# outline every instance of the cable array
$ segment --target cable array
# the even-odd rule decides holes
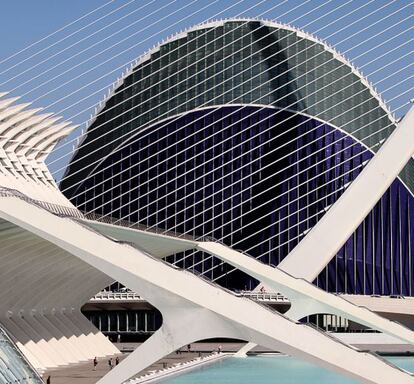
[[[118,106],[124,103],[125,103],[133,98],[133,95],[124,100],[120,102],[115,104],[111,109],[113,109]],[[99,129],[103,124],[96,126],[91,130],[87,130],[89,135],[93,130]],[[56,159],[50,163],[49,162],[49,166],[55,164],[53,163],[62,159],[62,157],[58,157],[60,158]],[[137,118],[133,118],[122,124],[125,125],[135,120]],[[295,34],[298,31],[293,29],[289,34],[290,36]],[[114,130],[109,130],[102,134],[106,135],[109,135]],[[63,166],[55,171],[55,173],[61,172],[64,168]],[[355,33],[348,37],[342,41],[342,42],[347,40],[355,35],[357,33]],[[132,108],[130,108],[123,112],[125,114],[129,112],[131,112]],[[341,31],[340,29],[331,35],[335,35]],[[112,118],[108,121],[112,121],[119,116],[116,116]],[[382,10],[382,8],[380,8],[373,12],[376,12]],[[133,85],[134,87],[134,83],[127,87],[130,89]],[[325,25],[321,30],[329,26],[330,25]],[[357,7],[356,11],[360,10],[361,7]],[[274,57],[277,53],[280,53],[280,51],[273,54]],[[168,99],[163,103],[165,104],[169,101]],[[181,93],[181,94],[185,94],[186,90]],[[113,142],[108,142],[107,145],[109,145]],[[311,22],[307,24],[312,24],[315,20]],[[316,20],[318,20],[322,17],[318,17]],[[88,143],[89,146],[93,141]],[[406,42],[403,44],[407,44],[410,42]],[[384,31],[379,32],[383,34]],[[365,54],[369,53],[370,52],[365,52]],[[391,37],[395,39],[395,36]],[[317,43],[318,42],[313,43],[316,45]],[[386,42],[382,42],[383,45]],[[297,45],[297,43],[295,44],[291,44],[293,45]],[[234,65],[230,66],[234,68]],[[223,70],[220,72],[224,72],[224,68]],[[352,26],[353,25],[349,25],[348,27]],[[164,92],[168,91],[168,89],[165,91]],[[383,103],[384,107],[386,106]],[[270,47],[266,47],[264,48],[268,48]],[[341,16],[343,17],[347,16],[345,15],[346,16]],[[382,103],[381,99],[380,102]],[[68,143],[64,144],[67,145]],[[359,32],[360,31],[356,32],[359,33]],[[146,78],[142,79],[145,80],[145,79]],[[99,115],[100,114],[96,115],[99,116]],[[268,35],[264,36],[265,37]],[[362,55],[358,56],[359,57]],[[196,75],[195,73],[194,76]],[[212,77],[211,75],[210,78]],[[208,91],[204,92],[205,93]]]
[[[329,208],[329,202],[334,201],[348,186],[394,128],[396,122],[391,112],[376,90],[377,85],[383,87],[383,94],[403,88],[406,82],[411,80],[414,76],[406,76],[389,86],[384,85],[393,78],[397,80],[399,75],[412,68],[412,62],[387,75],[387,70],[403,59],[412,57],[412,50],[399,56],[398,53],[412,44],[413,38],[409,38],[414,27],[403,28],[413,18],[409,11],[413,4],[409,3],[394,9],[396,0],[378,4],[377,0],[372,0],[353,6],[353,0],[349,0],[328,11],[323,10],[332,0],[323,3],[286,23],[277,22],[273,19],[269,21],[262,21],[266,14],[273,14],[277,8],[287,3],[287,1],[278,2],[259,14],[257,19],[249,19],[242,17],[245,12],[251,11],[253,7],[248,7],[233,19],[213,21],[220,13],[224,14],[244,1],[240,0],[231,4],[225,9],[206,19],[200,24],[170,37],[138,58],[101,75],[50,103],[46,108],[57,107],[70,97],[74,97],[126,65],[128,69],[112,86],[103,101],[84,108],[72,115],[71,119],[78,119],[91,108],[95,108],[95,115],[81,123],[87,129],[74,139],[68,139],[57,148],[65,153],[50,161],[50,166],[58,165],[53,173],[57,178],[66,167],[59,165],[71,155],[75,155],[71,164],[74,170],[66,174],[61,180],[70,187],[63,187],[62,192],[70,192],[73,201],[86,196],[82,203],[85,207],[94,206],[88,213],[105,209],[104,217],[115,215],[119,221],[138,215],[140,222],[156,222],[149,225],[149,229],[162,224],[167,232],[174,231],[179,227],[185,228],[185,223],[192,220],[197,216],[196,207],[220,196],[218,202],[207,208],[214,212],[216,206],[222,205],[221,218],[226,214],[232,215],[231,211],[238,207],[237,203],[229,203],[229,208],[224,211],[224,205],[233,198],[232,193],[224,199],[224,193],[238,184],[242,185],[244,181],[251,177],[251,173],[229,184],[223,184],[222,188],[209,195],[205,194],[206,190],[214,185],[219,180],[212,176],[216,172],[222,172],[221,180],[225,179],[224,169],[228,166],[232,173],[243,172],[264,161],[271,152],[275,154],[273,161],[259,167],[262,173],[279,163],[281,164],[277,171],[252,183],[247,183],[245,188],[238,192],[240,195],[262,185],[278,175],[292,174],[279,183],[261,191],[257,194],[250,194],[250,198],[242,200],[240,204],[249,203],[275,188],[280,188],[282,192],[254,207],[245,213],[250,215],[267,204],[287,201],[272,212],[280,217],[265,227],[261,227],[255,232],[250,233],[242,240],[227,245],[237,248],[242,242],[254,237],[273,226],[279,228],[272,238],[265,238],[263,242],[287,236],[287,240],[269,249],[268,253],[277,251],[306,235],[309,228],[304,231],[298,230],[294,238],[290,236],[292,228],[300,229],[302,224],[316,223]],[[79,51],[74,57],[82,57],[90,49],[95,48],[122,32],[140,23],[143,27],[116,43],[111,45],[57,75],[49,78],[22,95],[26,96],[68,74],[73,70],[86,64],[100,55],[111,52],[111,56],[97,66],[102,66],[156,36],[188,19],[194,18],[197,14],[208,11],[218,0],[202,5],[195,4],[201,0],[192,0],[163,17],[163,12],[176,1],[173,0],[130,23],[126,26]],[[206,37],[208,42],[196,49],[207,49],[208,44],[215,44],[221,39],[225,42],[226,36],[231,37],[234,31],[241,30],[254,22],[260,23],[260,28],[271,27],[269,32],[257,38],[257,29],[242,33],[240,38],[231,40],[222,47],[223,50],[249,38],[251,42],[248,48],[252,53],[246,58],[235,60],[246,47],[241,44],[241,48],[232,52],[231,56],[215,61],[209,66],[201,66],[203,62],[214,56],[214,51],[209,54],[191,61],[193,52],[189,50],[185,55],[180,55],[180,49],[189,48],[193,40],[187,39],[185,43],[169,50],[169,54],[177,53],[177,60],[168,63],[169,68],[178,67],[184,60],[188,60],[185,67],[163,77],[164,69],[161,64],[158,70],[152,71],[151,66],[158,62],[161,63],[164,55],[154,55],[168,44],[188,36],[188,34],[197,31],[197,38]],[[181,162],[176,161],[175,165],[171,166],[172,158],[160,158],[157,151],[138,161],[131,162],[138,156],[138,152],[149,151],[161,143],[168,143],[168,136],[177,137],[198,123],[202,124],[204,133],[222,123],[221,128],[202,138],[204,142],[229,132],[236,132],[225,139],[199,151],[195,151],[198,142],[185,147],[178,152],[173,152],[173,157],[184,156],[185,160]],[[196,109],[202,112],[200,117],[182,125],[165,136],[159,138],[111,163],[108,162],[117,153],[123,153],[130,145],[131,141],[152,137],[154,129],[160,133],[194,113],[194,108],[185,109],[188,104],[203,96],[207,101],[198,104]],[[125,19],[152,5],[153,0],[140,5],[112,22],[73,43],[44,59],[28,69],[0,84],[4,85],[37,68],[48,61],[86,41],[89,37],[96,36]],[[254,124],[262,124],[270,119],[279,120],[248,138],[250,143],[266,134],[273,133],[261,144],[271,146],[272,150],[268,153],[262,153],[252,144],[250,148],[244,149],[241,137],[252,129],[248,121],[271,109],[273,111]],[[329,34],[326,39],[333,39],[337,36],[346,36],[333,46],[303,31],[318,22],[324,25],[313,33],[317,34],[332,27],[338,22],[347,20],[351,16],[363,15],[351,22]],[[113,52],[116,47],[132,38],[136,39],[152,27],[159,25],[181,11],[189,12],[179,20],[168,24],[164,28],[119,52]],[[84,31],[129,6],[135,3],[131,0],[68,35],[40,51],[42,53],[64,42],[78,33]],[[130,107],[126,107],[136,96],[134,89],[139,85],[152,80],[157,76],[161,77],[150,86],[159,86],[161,91]],[[139,124],[112,139],[107,140],[98,149],[92,146],[105,136],[109,137],[134,124],[140,115],[129,118],[137,109],[147,107],[146,114],[154,113],[156,117],[143,124]],[[202,163],[181,173],[179,170],[185,162],[194,161],[202,156],[208,156],[214,152],[214,156],[207,161],[213,162],[230,155],[229,159],[207,171]],[[35,101],[43,100],[53,93],[79,80],[84,76],[89,76],[97,67],[87,68],[80,74],[62,82],[56,87],[36,97]],[[13,92],[48,74],[59,67],[68,63],[70,59],[64,59],[57,64],[53,64],[44,71],[17,85],[11,90]],[[333,56],[328,60],[322,60],[320,65],[304,71],[298,78],[282,81],[294,70],[306,68],[309,63],[321,58],[326,51]],[[215,258],[210,256],[195,261],[193,252],[174,259],[174,265],[186,263],[193,256],[193,263],[187,267],[194,268]],[[338,68],[347,69],[342,77],[334,78],[330,84],[326,84],[312,92],[308,91],[308,85],[335,75]],[[393,112],[404,111],[408,103],[404,101],[413,89],[400,91],[395,97],[389,98],[388,102],[398,102],[399,106]],[[135,189],[145,188],[149,191],[131,200],[126,198],[132,194],[130,188],[123,192],[122,187],[130,187],[133,178],[143,180]],[[240,69],[240,65],[260,54],[261,58],[257,64],[259,69],[261,65],[266,66],[250,76],[245,74],[253,68]],[[223,75],[223,81],[204,89],[202,93],[197,94],[197,78],[205,74],[203,82],[207,83],[219,75]],[[166,154],[176,146],[192,141],[199,132],[195,131],[177,141],[172,140],[163,150]],[[305,52],[310,53],[310,48],[323,46],[323,52],[318,52],[295,65],[291,66],[289,61]],[[217,119],[213,118],[218,112],[233,107],[231,115],[235,117],[238,113],[241,117],[226,125],[223,123],[228,116]],[[57,113],[65,113],[78,106],[103,89],[99,90],[80,98],[69,106],[65,106]],[[215,29],[223,27],[235,19],[239,24],[211,40],[207,38]],[[251,100],[248,104],[239,101],[249,93],[260,92],[265,85],[271,90],[267,93]],[[150,186],[155,184],[157,191],[167,187],[172,181],[176,184],[176,190],[154,197]],[[352,58],[364,62],[360,68],[356,68],[344,57],[356,49],[364,51]],[[316,78],[307,79],[328,63],[342,63],[330,71],[325,71]],[[196,233],[200,226],[213,225],[214,216],[194,227],[183,231],[183,235]],[[173,212],[168,216],[158,218],[158,203],[165,201],[173,201],[162,208],[166,212]],[[296,14],[309,0],[290,8],[280,16],[282,19],[291,13]],[[286,35],[267,44],[268,40],[277,28],[287,31]],[[378,20],[353,31],[353,26],[374,16],[381,16]],[[3,74],[36,57],[36,53],[0,72]],[[136,81],[126,82],[138,69],[149,72]],[[188,175],[194,187],[190,194],[186,192],[187,184],[178,185],[178,180],[185,180]],[[173,114],[168,111],[168,105],[182,97],[185,101],[175,106],[175,110],[181,112]],[[348,132],[334,122],[346,119],[346,126],[353,124],[358,127]],[[108,193],[121,203],[108,210],[104,208],[113,203],[104,199]],[[355,38],[360,40],[339,54],[337,48]],[[362,69],[371,67],[375,63],[381,63],[381,67],[369,73],[365,78],[362,74]],[[174,82],[178,74],[190,69],[194,69],[190,77]],[[283,95],[269,105],[262,100],[279,92]],[[323,170],[311,177],[312,172],[331,160],[334,165]],[[70,26],[110,4],[109,2],[69,24]],[[209,274],[217,268],[222,267],[224,263],[219,261],[202,273]],[[227,231],[219,241],[231,239],[238,229]],[[99,180],[101,176],[116,165],[120,170],[113,170],[109,179]],[[34,43],[28,47],[5,59],[1,63],[9,61],[38,43]],[[391,44],[395,46],[372,58],[377,49]],[[161,15],[156,23],[143,24],[147,17]],[[120,101],[110,104],[106,102],[118,95],[127,95],[128,91],[131,96],[121,97]],[[99,179],[93,186],[82,189],[84,181]],[[350,112],[364,110],[363,114],[351,119],[347,117]],[[318,197],[320,191],[327,188],[332,184],[336,185],[331,191]],[[368,82],[367,78],[381,75],[381,79],[374,84]],[[332,127],[341,134],[331,142],[327,139],[333,135]],[[367,31],[384,24],[382,29],[369,36]],[[248,86],[264,76],[268,76],[267,80],[260,82],[256,87]],[[210,175],[213,181],[209,183],[203,182],[200,188],[195,188],[197,182],[205,181]],[[207,95],[222,87],[223,91],[212,98]],[[309,214],[312,207],[324,205],[322,210]],[[344,144],[340,150],[327,154],[336,144],[340,145]],[[309,189],[310,185],[325,177],[325,182]],[[294,27],[302,18],[308,22],[300,28]],[[228,91],[225,87],[228,81],[234,81],[235,85]],[[229,223],[224,223],[211,231],[218,232]],[[372,119],[370,114],[382,110],[379,117]],[[329,15],[334,20],[324,24],[322,20]],[[279,224],[285,221],[291,224],[281,230]],[[339,102],[328,104],[329,100],[335,97],[340,98]],[[241,94],[234,91],[245,86],[247,91]],[[363,99],[368,89],[371,93],[370,100]],[[335,156],[346,156],[344,161],[335,161]],[[348,4],[354,7],[348,12],[342,12]],[[326,96],[318,100],[317,95],[324,90]],[[39,41],[44,41],[58,32],[63,31],[65,27]],[[76,142],[77,146],[71,150],[62,151]],[[111,122],[115,123],[113,128],[107,130],[105,126]],[[363,87],[357,92],[353,92],[356,86],[362,83]],[[283,63],[289,68],[284,71],[278,71]],[[298,203],[300,199],[307,199],[307,203],[302,206]],[[369,123],[358,125],[364,117],[368,119]],[[130,172],[130,178],[121,179],[121,175]],[[398,16],[400,19],[398,23],[393,23],[391,18]],[[398,56],[385,63],[385,57],[392,57],[393,54]],[[308,111],[319,106],[319,111],[315,114]],[[131,163],[127,168],[120,166],[127,160]],[[405,41],[398,45],[394,43],[397,39],[401,40],[406,37]],[[191,179],[190,174],[200,172],[197,178]],[[301,48],[301,41],[308,41],[306,48]],[[239,155],[232,157],[229,152],[240,151]],[[167,106],[167,112],[159,113],[162,106]],[[372,48],[367,44],[373,41],[379,41]],[[248,78],[240,83],[235,80],[239,77]],[[259,222],[260,218],[249,223],[249,227]],[[306,192],[299,194],[300,187],[306,187]],[[226,71],[233,71],[230,77],[225,78]],[[117,124],[125,115],[129,120]],[[223,67],[219,71],[214,69],[218,63]],[[314,158],[321,160],[306,166]],[[345,143],[350,134],[354,141]],[[351,90],[351,95],[345,98],[343,94]],[[273,135],[277,128],[282,129],[281,133]],[[249,156],[249,161],[244,163],[240,160]],[[164,95],[168,96],[161,102],[156,102]],[[190,205],[186,205],[186,200],[196,201]],[[297,210],[291,210],[292,204],[297,204]],[[221,279],[224,275],[213,277],[215,281]],[[135,211],[130,211],[134,204],[138,206]],[[194,85],[188,85],[189,78],[193,80]],[[301,122],[295,122],[297,116],[301,116]],[[382,123],[385,116],[388,120],[387,125]],[[183,91],[173,94],[180,86]],[[145,217],[140,215],[144,210],[148,212]],[[288,189],[283,190],[284,183],[288,183]],[[273,70],[277,70],[277,74],[268,75]],[[293,102],[283,104],[290,97]],[[101,192],[95,193],[95,188],[101,188]],[[232,98],[227,96],[233,93],[238,94]],[[112,118],[106,118],[110,113],[115,114]],[[203,125],[209,118],[213,122]],[[148,201],[145,205],[140,204],[144,199]],[[150,177],[150,171],[155,171],[155,175]],[[283,93],[287,88],[292,90],[288,93]],[[189,209],[195,213],[189,217]],[[253,247],[260,247],[261,243],[256,243]],[[121,106],[124,110],[120,113],[117,112]],[[366,10],[376,5],[371,12]],[[279,59],[284,55],[288,57],[284,60]],[[98,153],[105,154],[95,159]],[[385,23],[388,19],[391,21],[389,26]],[[102,123],[98,122],[100,118],[106,120]],[[313,97],[316,102],[308,103]],[[335,93],[329,89],[336,87]],[[302,145],[294,146],[302,140]],[[297,197],[289,198],[297,192]],[[244,219],[242,214],[237,220]],[[261,6],[264,0],[256,4]],[[259,50],[254,44],[260,44]],[[248,253],[252,248],[244,249]],[[167,88],[160,88],[167,83]],[[104,168],[105,160],[109,163]],[[150,162],[155,163],[146,168]],[[177,222],[179,216],[184,218]],[[280,48],[283,41],[286,45]],[[193,93],[194,97],[186,98]],[[203,198],[196,197],[201,193]],[[209,71],[215,72],[209,76]],[[374,100],[374,105],[368,104]],[[278,101],[284,106],[278,106]],[[103,202],[95,204],[96,200]],[[121,214],[127,208],[127,213]],[[276,155],[281,151],[283,155]],[[290,134],[295,136],[289,139]],[[88,136],[93,138],[87,141]],[[282,144],[275,145],[276,141]],[[177,209],[180,204],[183,208]],[[254,106],[253,111],[248,110]],[[349,107],[343,108],[348,103]],[[347,152],[352,154],[347,157]],[[184,193],[180,198],[179,193]],[[300,81],[302,85],[296,85]],[[324,117],[330,114],[330,118]],[[232,143],[238,140],[238,144]],[[288,165],[282,166],[288,161]],[[167,225],[173,221],[173,225]],[[296,50],[294,54],[289,53]],[[362,99],[359,103],[355,101]],[[322,132],[313,138],[317,133]],[[352,81],[348,82],[352,76]],[[227,149],[222,149],[227,145]]]

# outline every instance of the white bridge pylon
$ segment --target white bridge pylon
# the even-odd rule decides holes
[[[176,269],[129,245],[118,243],[97,233],[70,219],[61,218],[20,198],[0,198],[0,214],[1,218],[55,245],[107,275],[119,281],[137,292],[159,309],[163,316],[163,324],[161,329],[119,365],[97,383],[102,384],[120,384],[169,353],[184,345],[202,339],[214,337],[236,338],[253,342],[335,371],[365,383],[376,384],[395,382],[403,384],[414,383],[414,377],[406,372],[395,367],[374,355],[354,349],[323,333],[306,325],[295,322],[280,314],[247,299],[241,298],[186,271]],[[76,293],[76,285],[72,291]]]
[[[402,325],[380,316],[366,308],[358,306],[341,297],[322,290],[304,279],[297,278],[277,268],[273,268],[218,242],[200,242],[177,238],[105,223],[84,221],[98,231],[104,234],[120,240],[134,243],[138,247],[145,244],[145,251],[160,258],[165,255],[164,249],[170,241],[170,248],[176,252],[180,252],[191,249],[196,249],[213,255],[260,281],[275,292],[279,292],[288,298],[292,305],[284,315],[295,321],[312,314],[323,313],[336,314],[388,334],[414,345],[414,332]]]
[[[345,317],[413,344],[414,334],[411,330],[375,314],[366,308],[355,306],[344,299],[330,295],[310,284],[330,261],[365,218],[382,196],[414,153],[414,106],[409,111],[380,149],[350,186],[308,234],[275,269],[255,263],[247,258],[242,258],[232,250],[217,244],[209,244],[201,245],[201,249],[214,254],[221,259],[249,274],[268,286],[286,295],[293,303],[286,315],[293,319],[300,319],[310,314],[321,313],[329,313]],[[300,279],[292,286],[288,282],[292,276]],[[246,347],[242,350],[246,352],[255,346],[250,343],[250,348]],[[286,272],[285,276],[282,271]]]
[[[360,307],[339,296],[334,295],[322,290],[304,279],[296,278],[279,269],[261,263],[219,243],[211,242],[205,243],[200,243],[197,248],[202,251],[207,252],[214,255],[237,268],[261,281],[264,285],[271,288],[275,291],[280,292],[290,300],[292,305],[285,315],[293,320],[298,320],[312,314],[325,313],[333,314],[344,317],[366,326],[388,334],[414,345],[414,331],[388,319],[382,317],[364,307]]]
[[[414,154],[414,107],[413,105],[403,119],[366,166],[317,224],[293,250],[279,263],[278,267],[286,272],[312,282],[335,255],[374,207],[410,159]]]
[[[83,358],[90,357],[96,347],[104,355],[117,350],[98,334],[70,336],[86,328],[86,318],[66,316],[65,310],[80,305],[86,293],[113,278],[134,290],[160,310],[163,316],[163,324],[160,330],[99,382],[99,384],[120,384],[169,353],[182,346],[201,339],[216,337],[236,338],[268,347],[335,371],[365,383],[387,384],[391,382],[402,384],[414,383],[414,377],[376,356],[353,348],[322,332],[294,320],[312,313],[329,310],[381,330],[414,344],[413,332],[319,289],[306,281],[261,264],[257,261],[218,243],[210,242],[201,243],[108,225],[89,222],[82,224],[73,219],[58,216],[64,214],[78,217],[79,213],[67,199],[60,193],[43,162],[46,155],[60,138],[68,134],[74,128],[57,124],[48,116],[43,116],[48,123],[44,126],[32,116],[19,114],[20,123],[0,125],[5,137],[0,143],[0,156],[6,165],[0,168],[0,184],[9,190],[0,195],[0,218],[6,223],[2,235],[5,241],[0,243],[1,258],[5,263],[4,276],[16,290],[9,290],[11,295],[2,307],[1,319],[15,337],[25,341],[22,350],[40,368],[67,364],[76,360],[78,351],[84,350]],[[294,303],[288,314],[289,318],[247,299],[241,298],[186,271],[179,270],[157,259],[166,255],[167,250],[196,248],[211,253],[284,293]],[[412,154],[414,143],[414,131],[408,125],[414,114],[412,109],[404,120],[365,169],[378,190],[386,189]],[[319,264],[313,269],[322,268],[328,262],[327,255],[342,244],[327,248],[323,258],[312,260],[315,254],[314,249],[307,262]],[[5,100],[0,106],[2,115],[20,112],[23,108],[11,111],[7,110],[14,100]],[[358,219],[372,208],[358,207],[350,226],[357,225]],[[53,296],[53,303],[59,303],[60,312],[55,314],[48,301]],[[346,234],[337,234],[335,240],[339,243]],[[365,204],[375,204],[378,193]],[[116,240],[135,242],[135,247]],[[102,233],[89,229],[85,225],[92,225]],[[335,215],[334,205],[326,215]],[[361,173],[354,183],[367,176]],[[365,194],[370,195],[370,189],[366,186]],[[391,162],[385,167],[383,158]],[[42,292],[49,292],[47,297],[42,296]],[[26,151],[29,145],[36,149]],[[12,281],[14,274],[19,278]],[[52,280],[54,289],[50,290]]]

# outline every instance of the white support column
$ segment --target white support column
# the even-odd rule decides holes
[[[269,287],[275,291],[281,293],[290,299],[292,306],[285,315],[294,320],[298,320],[308,315],[316,313],[330,313],[346,317],[357,322],[391,335],[414,345],[414,332],[411,330],[397,323],[384,318],[365,308],[357,306],[340,297],[333,295],[322,290],[303,279],[296,278],[282,271],[278,268],[274,268],[264,264],[235,250],[229,248],[219,243],[211,242],[200,242],[197,248],[202,251],[212,254],[262,282],[265,286]]]
[[[257,344],[251,342],[247,342],[242,348],[240,348],[234,356],[235,357],[243,357],[241,358],[247,357],[247,352],[248,352],[254,348]]]
[[[169,354],[174,350],[180,348],[169,341],[168,343],[161,327],[157,332],[141,345],[116,367],[110,371],[101,379],[96,384],[111,384],[124,382],[141,371]]]
[[[44,210],[19,199],[3,197],[0,201],[0,216],[21,229],[22,233],[32,233],[52,246],[56,246],[73,255],[73,262],[82,261],[138,292],[162,312],[164,320],[163,329],[168,331],[164,342],[171,347],[200,339],[212,337],[229,337],[247,340],[285,353],[335,371],[368,384],[387,384],[394,382],[401,384],[414,384],[414,377],[369,354],[357,351],[309,327],[292,321],[276,312],[263,307],[250,300],[238,297],[187,272],[175,269],[139,251],[135,248],[109,240],[69,219],[62,219]],[[131,367],[135,365],[126,362],[111,374],[110,379],[101,383],[121,384],[132,372]],[[151,361],[162,354],[158,351],[153,351]],[[176,341],[169,342],[168,335],[173,335]],[[135,360],[135,356],[140,356],[138,351],[131,360]],[[161,345],[159,350],[165,350]],[[364,371],[359,368],[364,365]]]
[[[141,345],[126,359],[118,366],[102,378],[97,384],[107,384],[122,383],[169,354],[184,346],[197,341],[221,335],[229,337],[240,337],[240,333],[227,326],[220,317],[208,311],[200,310],[199,308],[186,305],[186,308],[180,313],[172,308],[167,309],[165,315],[165,320],[161,328],[154,333],[148,340]],[[182,308],[180,303],[179,307]]]

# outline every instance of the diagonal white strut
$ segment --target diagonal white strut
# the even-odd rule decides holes
[[[358,353],[343,345],[301,325],[294,323],[279,315],[269,313],[255,304],[238,299],[226,292],[202,282],[194,276],[176,270],[152,259],[130,247],[114,243],[91,232],[69,220],[62,219],[20,200],[0,198],[0,215],[6,220],[54,244],[101,271],[141,293],[160,308],[170,330],[166,335],[168,345],[154,355],[153,359],[178,345],[187,343],[187,339],[174,339],[182,328],[182,321],[201,313],[200,321],[190,322],[196,325],[215,324],[210,333],[196,334],[192,331],[193,342],[201,336],[210,337],[214,335],[245,339],[297,356],[343,373],[367,383],[412,382],[412,378],[395,370],[391,370],[383,363],[364,353]],[[279,270],[266,267],[259,269],[260,263],[226,247],[216,243],[205,243],[197,245],[230,260],[233,256],[232,264],[245,268],[247,263],[254,263],[249,268],[250,273],[257,277],[259,272],[269,284],[278,283],[294,301],[294,306],[289,314],[293,318],[330,307],[333,311],[347,313],[348,317],[359,318],[366,323],[371,324],[378,321],[378,316],[368,311],[361,309],[318,289],[307,282],[293,277]],[[130,368],[142,368],[143,356],[137,351],[128,364],[120,365],[118,371],[113,371],[104,383],[119,383],[125,380],[131,372]],[[385,325],[377,327],[382,330],[387,329],[405,340],[413,340],[412,331],[383,319]],[[358,369],[362,361],[370,368],[361,373]]]
[[[293,320],[298,320],[312,314],[321,313],[325,313],[334,314],[351,320],[388,334],[412,344],[414,344],[414,332],[398,323],[382,317],[364,307],[357,306],[341,297],[334,295],[323,290],[310,283],[304,279],[297,278],[279,269],[269,266],[217,242],[202,242],[198,244],[197,249],[212,254],[242,271],[259,280],[266,286],[277,292],[279,292],[288,297],[292,304],[291,308],[284,314]]]
[[[344,317],[366,326],[386,333],[414,345],[414,332],[398,323],[382,317],[364,307],[360,307],[340,297],[327,292],[315,286],[304,279],[297,278],[285,272],[262,263],[257,260],[218,242],[192,242],[178,238],[104,223],[84,221],[90,226],[104,234],[120,240],[134,243],[139,248],[142,243],[146,244],[146,251],[163,258],[163,253],[158,252],[159,243],[163,241],[169,241],[172,249],[177,249],[177,243],[182,242],[182,251],[193,248],[211,254],[260,281],[267,286],[289,298],[293,305],[285,315],[294,320],[298,320],[306,316],[317,313],[329,313]],[[149,246],[152,238],[152,247]]]
[[[294,322],[280,314],[263,307],[252,301],[237,297],[217,286],[212,285],[188,272],[175,269],[159,261],[128,245],[119,244],[85,228],[72,220],[58,217],[25,201],[12,198],[0,198],[0,217],[48,242],[52,243],[72,254],[74,259],[78,258],[104,273],[134,289],[145,297],[159,309],[163,315],[163,325],[161,331],[152,342],[150,337],[148,342],[153,344],[153,348],[146,348],[145,344],[106,376],[98,384],[120,384],[165,354],[186,343],[213,336],[245,339],[289,354],[343,374],[367,384],[386,384],[393,382],[412,384],[414,379],[411,375],[400,370],[371,354],[353,349],[321,332],[302,324]],[[149,352],[143,355],[140,351]]]
[[[349,187],[309,233],[288,255],[277,267],[294,276],[313,281],[339,250],[373,208],[409,160],[414,153],[414,105],[409,111],[380,149]]]

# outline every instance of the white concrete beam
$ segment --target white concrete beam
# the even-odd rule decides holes
[[[220,259],[228,263],[262,282],[263,284],[284,295],[291,301],[292,307],[284,314],[293,320],[298,320],[308,315],[319,313],[330,313],[339,315],[383,332],[398,338],[414,345],[414,332],[411,330],[395,322],[384,318],[365,308],[355,305],[341,297],[326,292],[315,286],[304,279],[300,279],[290,275],[278,268],[273,268],[243,254],[227,247],[219,243],[211,242],[202,242],[196,247],[200,250],[214,255]]]
[[[278,350],[335,371],[365,383],[387,384],[391,382],[414,384],[414,377],[367,353],[359,352],[312,328],[292,321],[281,315],[257,304],[251,300],[240,298],[185,271],[178,270],[156,259],[152,258],[132,247],[114,242],[69,219],[62,219],[44,210],[19,199],[3,198],[0,202],[0,216],[8,221],[72,254],[75,258],[87,263],[138,292],[162,312],[164,321],[163,326],[172,331],[168,334],[177,339],[165,339],[164,343],[171,348],[192,338],[210,337],[214,334],[218,337],[236,337]],[[110,376],[110,380],[102,379],[100,383],[121,384],[131,372],[127,358]],[[137,352],[134,356],[152,361],[163,353],[154,348],[150,356],[145,357]],[[185,339],[179,336],[185,334]],[[200,321],[193,321],[195,317]],[[138,365],[136,369],[143,367]]]
[[[278,266],[282,270],[297,277],[304,278],[309,281],[313,281],[340,249],[372,209],[395,179],[414,153],[414,106],[413,106],[379,150],[369,162],[359,175],[317,224]]]

